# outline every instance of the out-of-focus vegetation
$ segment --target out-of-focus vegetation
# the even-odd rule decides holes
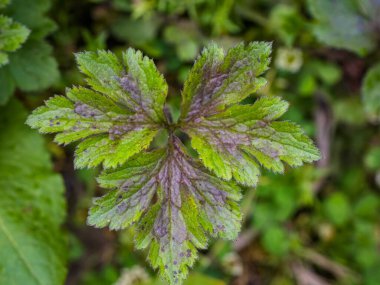
[[[144,254],[133,250],[132,233],[93,229],[86,225],[87,212],[92,197],[103,193],[94,180],[97,170],[73,170],[73,151],[63,149],[47,138],[43,148],[41,138],[21,124],[27,113],[55,94],[63,94],[66,86],[82,83],[83,78],[76,69],[73,53],[84,50],[110,49],[117,54],[132,46],[151,56],[169,83],[169,108],[179,117],[180,92],[182,84],[198,52],[211,40],[226,48],[242,41],[248,42],[258,40],[272,41],[274,52],[270,71],[266,74],[269,84],[257,95],[274,95],[281,96],[292,104],[285,118],[298,123],[314,138],[323,156],[317,164],[286,171],[285,175],[265,174],[256,189],[246,189],[242,204],[244,215],[242,232],[235,242],[214,241],[207,251],[202,252],[186,284],[297,284],[306,285],[345,284],[380,284],[380,73],[379,64],[380,2],[376,0],[255,0],[203,0],[187,1],[165,0],[82,0],[48,1],[0,0],[0,25],[0,56],[6,58],[0,68],[0,184],[3,197],[0,201],[0,284],[62,284],[64,277],[63,263],[67,260],[66,285],[92,285],[163,284],[146,263]],[[66,221],[60,233],[57,227],[62,221],[63,205],[61,191],[64,183],[66,189],[67,211]],[[8,48],[10,23],[18,24],[13,48]],[[62,175],[63,183],[52,171],[46,156],[51,153],[55,171]]]

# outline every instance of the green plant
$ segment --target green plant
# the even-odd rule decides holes
[[[0,3],[0,89],[0,105],[4,105],[10,98],[17,88],[23,91],[29,92],[44,89],[52,85],[58,79],[59,75],[56,59],[52,56],[52,47],[46,42],[45,37],[55,29],[55,23],[44,15],[50,7],[50,0],[38,0],[34,1],[22,0],[12,0],[6,1],[2,0]]]
[[[13,52],[20,48],[23,43],[25,42],[29,35],[30,30],[23,25],[4,15],[0,15],[0,67],[4,65],[9,63],[9,58],[8,53]],[[0,4],[0,9],[4,8],[5,6],[9,4],[9,1],[2,1]]]
[[[370,68],[365,77],[363,81],[362,90],[362,98],[364,109],[366,113],[368,118],[372,121],[379,121],[380,117],[380,96],[379,92],[380,80],[379,82],[380,76],[380,64],[377,64]]]
[[[159,268],[160,273],[170,284],[179,283],[185,278],[197,255],[197,248],[206,248],[208,236],[235,239],[239,231],[241,216],[238,203],[241,195],[237,184],[252,187],[256,185],[260,174],[260,165],[275,172],[284,172],[284,162],[291,166],[298,166],[319,159],[319,152],[311,141],[298,126],[291,122],[278,120],[287,110],[289,104],[278,97],[261,97],[252,104],[238,104],[267,83],[261,75],[269,68],[271,45],[263,42],[253,42],[247,45],[239,44],[227,52],[213,44],[204,49],[189,74],[182,93],[181,115],[178,122],[173,122],[170,114],[164,106],[168,89],[166,82],[151,60],[143,56],[141,52],[130,49],[123,53],[121,62],[113,53],[104,51],[79,53],[76,58],[80,69],[87,77],[87,82],[91,88],[75,87],[67,90],[67,97],[56,96],[46,101],[46,106],[39,107],[28,117],[27,124],[43,133],[56,133],[55,142],[62,144],[80,141],[75,153],[75,164],[76,168],[93,167],[102,164],[104,170],[97,180],[102,187],[113,189],[101,198],[95,199],[88,218],[88,223],[98,227],[108,226],[112,229],[122,229],[132,225],[136,227],[135,245],[140,249],[149,248],[148,258],[154,268]],[[167,146],[146,152],[154,138],[160,131],[166,131],[168,135]],[[181,131],[190,137],[192,147],[198,152],[199,159],[191,156],[179,137]]]
[[[132,5],[125,5],[125,1],[121,0],[114,0],[113,2],[115,7],[121,10],[125,10],[126,11],[131,10],[134,17],[138,18],[146,15],[158,13],[164,13],[170,15],[179,15],[187,13],[191,18],[202,26],[209,27],[214,35],[219,35],[226,32],[235,32],[239,31],[239,26],[231,19],[231,15],[237,3],[237,2],[230,0],[215,1],[199,0],[190,2],[182,1],[169,0],[147,1],[145,0],[133,3]]]
[[[335,47],[349,50],[363,56],[376,49],[376,42],[378,38],[378,33],[380,26],[378,19],[380,9],[380,3],[376,0],[347,0],[339,1],[319,0],[317,1],[309,0],[309,9],[317,21],[314,27],[314,32],[317,38],[322,42]]]
[[[66,217],[66,211],[64,195],[64,185],[61,177],[52,171],[49,152],[45,149],[43,137],[33,131],[24,124],[27,113],[20,103],[13,99],[4,107],[0,107],[0,187],[2,196],[0,200],[0,284],[26,284],[30,285],[53,284],[63,284],[66,274],[66,251],[65,236],[60,227]]]

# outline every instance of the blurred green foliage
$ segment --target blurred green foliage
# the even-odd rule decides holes
[[[66,274],[66,244],[64,234],[60,228],[66,215],[65,201],[63,196],[64,188],[62,178],[51,170],[51,164],[49,154],[45,148],[43,138],[23,124],[28,114],[17,100],[11,100],[6,107],[0,107],[0,187],[2,196],[0,200],[0,284],[28,284],[32,285],[47,284],[62,284]]]
[[[52,55],[52,48],[44,38],[56,29],[55,23],[45,15],[51,6],[50,0],[37,0],[33,1],[23,0],[9,0],[4,8],[0,10],[1,13],[8,17],[8,21],[0,21],[0,47],[6,51],[13,51],[0,66],[0,105],[4,105],[17,88],[26,92],[37,91],[49,87],[58,79],[59,73],[56,60]],[[4,44],[3,41],[10,42],[9,38],[13,36],[8,33],[13,33],[14,41],[18,44],[13,43],[10,48],[9,44]],[[13,24],[9,21],[16,21]],[[21,42],[25,44],[20,46]]]
[[[65,86],[81,83],[82,79],[75,66],[73,52],[106,48],[118,53],[131,46],[139,49],[153,58],[169,84],[169,108],[179,115],[180,88],[198,52],[208,42],[213,41],[227,48],[241,41],[264,40],[273,41],[274,52],[270,71],[266,75],[268,84],[261,94],[282,96],[291,103],[287,118],[298,123],[316,140],[324,158],[315,166],[307,166],[294,170],[286,170],[285,176],[265,174],[257,189],[246,189],[243,204],[245,219],[241,235],[234,243],[219,241],[212,244],[209,250],[202,253],[187,284],[307,284],[306,277],[318,284],[357,284],[380,285],[380,152],[379,111],[380,94],[379,77],[379,0],[309,0],[226,0],[222,1],[210,0],[182,1],[168,0],[66,0],[53,2],[48,16],[55,22],[56,30],[52,33],[53,24],[32,25],[41,21],[48,22],[40,13],[30,22],[23,20],[23,15],[5,8],[1,13],[24,25],[32,31],[25,43],[16,51],[9,54],[9,63],[0,69],[0,95],[8,97],[13,93],[30,111],[56,93],[63,94]],[[116,284],[133,277],[133,284],[155,284],[155,273],[151,272],[142,254],[133,250],[130,234],[104,231],[94,231],[84,224],[91,197],[103,193],[94,182],[95,173],[90,171],[73,172],[72,167],[72,151],[66,152],[49,142],[46,149],[52,153],[56,170],[62,173],[66,183],[68,204],[67,230],[69,234],[69,270],[67,284],[92,285]],[[32,66],[32,77],[43,72],[43,78],[48,77],[50,84],[38,84],[34,89],[23,69],[23,65]],[[53,61],[58,61],[61,76],[51,89],[46,89],[57,76]],[[22,5],[31,11],[34,6],[28,1]],[[37,63],[33,55],[43,53]],[[23,1],[11,0],[11,6]],[[3,108],[13,108],[9,103]],[[52,67],[43,67],[42,62]]]

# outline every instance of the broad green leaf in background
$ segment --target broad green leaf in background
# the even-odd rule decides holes
[[[0,92],[0,106],[6,104],[9,98],[13,93],[16,87],[12,77],[9,71],[5,68],[0,68],[0,87],[1,85]]]
[[[129,49],[123,56],[123,63],[114,54],[105,51],[81,53],[76,56],[81,71],[88,76],[87,81],[92,88],[76,87],[67,90],[67,97],[57,96],[48,100],[45,106],[36,109],[27,121],[30,126],[38,129],[43,133],[58,133],[55,139],[57,143],[66,144],[79,140],[81,141],[77,148],[75,164],[79,168],[88,166],[93,167],[103,162],[104,168],[115,167],[123,163],[131,156],[148,147],[156,134],[166,121],[163,110],[167,92],[167,85],[161,74],[157,70],[153,62],[139,52]]]
[[[377,64],[370,69],[365,76],[362,87],[362,100],[364,107],[366,113],[369,119],[373,121],[380,121],[380,64]]]
[[[223,50],[214,45],[206,48],[196,62],[187,79],[182,95],[183,99],[182,103],[180,123],[183,130],[190,135],[192,147],[197,150],[204,165],[211,170],[219,177],[228,180],[233,178],[242,185],[255,186],[260,174],[259,164],[275,172],[283,172],[284,168],[282,161],[292,166],[298,166],[305,162],[311,162],[319,159],[319,152],[312,142],[297,125],[286,121],[275,121],[285,113],[289,104],[277,97],[263,97],[259,99],[252,105],[235,105],[266,84],[266,80],[259,76],[267,70],[270,59],[271,46],[266,43],[253,42],[247,46],[239,45],[231,49],[225,54]]]
[[[341,0],[337,1],[325,0],[309,0],[308,2],[310,11],[316,20],[314,27],[314,33],[321,42],[337,48],[343,48],[354,52],[362,56],[367,54],[373,50],[376,46],[376,42],[378,38],[378,30],[380,26],[378,19],[380,11],[380,2],[377,0]]]
[[[161,275],[171,284],[180,283],[187,276],[188,268],[192,266],[197,256],[197,248],[206,249],[208,236],[235,239],[240,229],[240,212],[237,202],[240,198],[240,189],[232,183],[223,181],[212,175],[197,162],[186,154],[180,141],[174,136],[168,148],[138,155],[116,171],[106,171],[99,177],[98,181],[103,188],[116,188],[102,197],[95,200],[88,219],[89,224],[101,227],[108,226],[112,229],[123,229],[136,223],[137,231],[135,239],[137,249],[143,249],[150,245],[148,259],[154,268],[158,268]]]
[[[50,8],[50,0],[36,0],[32,1],[24,0],[12,0],[2,13],[8,18],[0,18],[0,41],[6,36],[6,49],[0,43],[0,62],[3,57],[3,63],[9,63],[1,67],[0,63],[0,83],[2,83],[0,91],[0,105],[4,105],[12,95],[17,87],[26,92],[41,90],[51,86],[59,77],[58,65],[55,59],[52,55],[52,49],[43,38],[50,34],[55,28],[55,23],[44,15]],[[13,52],[5,57],[1,54],[2,50],[8,51],[10,47]],[[1,23],[1,19],[10,19],[5,23]],[[5,24],[8,26],[8,30],[2,30]],[[22,42],[26,43],[19,47]]]
[[[26,0],[11,0],[9,5],[6,8],[4,13],[12,18],[28,27],[32,31],[30,37],[35,40],[37,39],[41,40],[56,29],[56,25],[46,14],[49,10],[51,6],[51,0],[36,0],[32,1]]]
[[[52,49],[50,45],[43,41],[33,41],[31,40],[26,43],[20,51],[11,55],[9,60],[13,63],[7,67],[17,87],[24,91],[30,91],[41,90],[53,84],[59,76],[56,61],[51,55]]]
[[[48,152],[44,149],[44,139],[24,125],[27,113],[18,102],[12,100],[7,106],[0,108],[0,226],[0,284],[57,285],[63,284],[66,272],[65,265],[65,255],[66,249],[64,235],[60,227],[65,217],[64,187],[62,179],[51,170],[52,166]]]

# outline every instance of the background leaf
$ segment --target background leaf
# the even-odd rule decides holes
[[[34,1],[18,0],[12,0],[3,12],[13,22],[11,35],[13,41],[11,50],[17,50],[5,58],[3,56],[3,63],[12,63],[4,66],[0,63],[0,70],[2,87],[0,93],[0,104],[5,104],[17,88],[23,91],[35,91],[48,88],[58,80],[59,76],[58,66],[56,60],[52,55],[52,47],[43,39],[55,29],[55,25],[53,21],[45,16],[51,5],[50,0],[38,0]],[[7,34],[4,23],[0,23],[1,32],[0,37],[2,41],[0,45],[0,53],[3,49],[4,36]],[[20,44],[24,42],[26,43],[20,48]],[[9,49],[9,41],[6,48]],[[0,19],[5,19],[3,15]]]
[[[9,61],[7,52],[12,52],[18,49],[26,40],[29,35],[30,31],[24,26],[18,23],[13,21],[12,19],[2,15],[0,15],[0,26],[1,30],[0,39],[0,67],[8,63]]]
[[[380,121],[380,64],[379,64],[372,67],[367,73],[364,79],[362,90],[362,100],[366,113],[370,120],[376,121]]]
[[[26,112],[19,103],[13,100],[6,107],[2,107],[0,113],[0,187],[1,191],[0,208],[0,284],[25,284],[38,285],[63,284],[66,271],[65,263],[66,249],[64,234],[60,228],[65,218],[65,203],[63,195],[64,187],[60,176],[52,172],[50,158],[44,146],[43,138],[25,126]]]
[[[322,0],[313,1],[309,0],[309,6],[311,12],[318,22],[314,27],[315,34],[320,41],[326,44],[339,48],[344,48],[354,52],[360,55],[365,55],[372,51],[376,46],[376,27],[379,23],[376,23],[376,11],[380,11],[380,2],[371,0],[367,1],[355,0],[336,1]],[[364,3],[369,4],[371,8],[364,11],[360,11],[360,5]]]

